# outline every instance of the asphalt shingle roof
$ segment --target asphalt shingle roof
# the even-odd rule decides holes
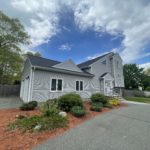
[[[28,57],[30,61],[33,66],[47,67],[51,67],[57,64],[61,63],[61,62],[53,60],[40,57],[36,56],[28,55]]]
[[[87,67],[95,62],[100,59],[113,52],[109,52],[111,53],[108,53],[104,55],[97,57],[94,59],[89,60],[84,62],[77,65],[79,68],[83,68]]]
[[[36,56],[28,55],[28,58],[33,66],[36,66],[40,68],[42,67],[44,70],[44,68],[47,69],[56,69],[60,71],[60,72],[65,71],[69,71],[71,73],[76,73],[81,75],[92,76],[94,75],[84,71],[82,72],[78,72],[69,70],[61,69],[53,67],[55,65],[61,63],[61,62],[53,60],[40,57]]]

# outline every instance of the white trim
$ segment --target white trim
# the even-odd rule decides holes
[[[32,80],[31,85],[31,91],[30,96],[30,100],[32,100],[33,87],[34,83],[34,70],[32,70],[32,78],[31,82]]]
[[[50,78],[50,92],[63,92],[63,87],[64,79],[62,78],[56,77],[52,77],[54,78]],[[55,91],[51,90],[51,87],[52,79],[56,79],[56,90]],[[62,80],[62,90],[57,90],[58,84],[58,80]]]
[[[27,100],[29,103],[30,99],[30,96],[32,83],[31,80],[32,82],[32,69],[31,67],[29,78],[29,83],[28,96]]]
[[[76,92],[83,92],[84,91],[84,80],[75,80],[75,90]],[[76,88],[76,81],[79,81],[79,90],[77,91]],[[83,83],[83,90],[80,90],[80,81],[82,81]]]

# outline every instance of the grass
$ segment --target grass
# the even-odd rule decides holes
[[[13,130],[17,128],[18,128],[25,132],[26,131],[34,131],[34,129],[36,125],[40,125],[41,126],[40,130],[53,130],[57,128],[62,128],[67,126],[67,118],[59,116],[60,115],[54,115],[47,117],[49,116],[43,116],[33,115],[35,116],[27,117],[22,119],[18,119],[14,122],[9,124],[8,128],[9,130]]]
[[[126,100],[131,101],[139,102],[146,103],[150,103],[150,98],[140,97],[125,97]]]

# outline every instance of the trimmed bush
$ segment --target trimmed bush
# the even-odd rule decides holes
[[[35,108],[35,106],[33,104],[29,103],[24,103],[20,108],[20,110],[27,111],[34,110]]]
[[[107,103],[103,106],[111,109],[114,107],[109,103]]]
[[[99,93],[94,93],[96,94],[92,94],[91,99],[92,102],[95,103],[99,102],[103,104],[106,104],[108,102],[107,97]]]
[[[104,106],[100,103],[92,103],[90,110],[99,112],[102,111],[102,106]]]
[[[79,117],[83,117],[86,113],[86,112],[85,108],[84,108],[80,106],[74,106],[73,108],[72,106],[71,112],[74,116]]]
[[[22,107],[21,105],[20,110],[26,111],[33,110],[38,106],[38,102],[34,101],[33,101],[26,103],[22,104]]]
[[[39,106],[38,105],[38,102],[36,101],[32,101],[28,103],[32,105],[35,107]]]
[[[81,95],[79,95],[75,93],[70,93],[65,95],[64,95],[60,97],[59,97],[58,101],[58,105],[61,110],[68,112],[72,109],[73,106],[79,106],[83,107],[83,102],[80,96]]]

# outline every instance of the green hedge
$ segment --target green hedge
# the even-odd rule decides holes
[[[94,104],[95,103],[99,102],[103,104],[106,104],[108,101],[107,97],[102,94],[98,93],[94,93],[93,95],[92,93],[91,100]]]
[[[99,103],[92,103],[90,110],[99,112],[103,110],[102,109],[103,104]]]
[[[86,112],[85,108],[84,108],[80,106],[74,106],[73,108],[72,106],[71,112],[74,116],[79,117],[83,117],[86,113]]]
[[[79,95],[75,93],[71,93],[64,95],[58,98],[58,105],[60,109],[65,111],[68,112],[70,111],[73,106],[79,106],[83,107],[83,102],[80,96],[81,95]]]
[[[27,103],[22,104],[22,107],[21,105],[20,110],[26,111],[33,110],[38,106],[38,103],[36,101],[32,101]]]

